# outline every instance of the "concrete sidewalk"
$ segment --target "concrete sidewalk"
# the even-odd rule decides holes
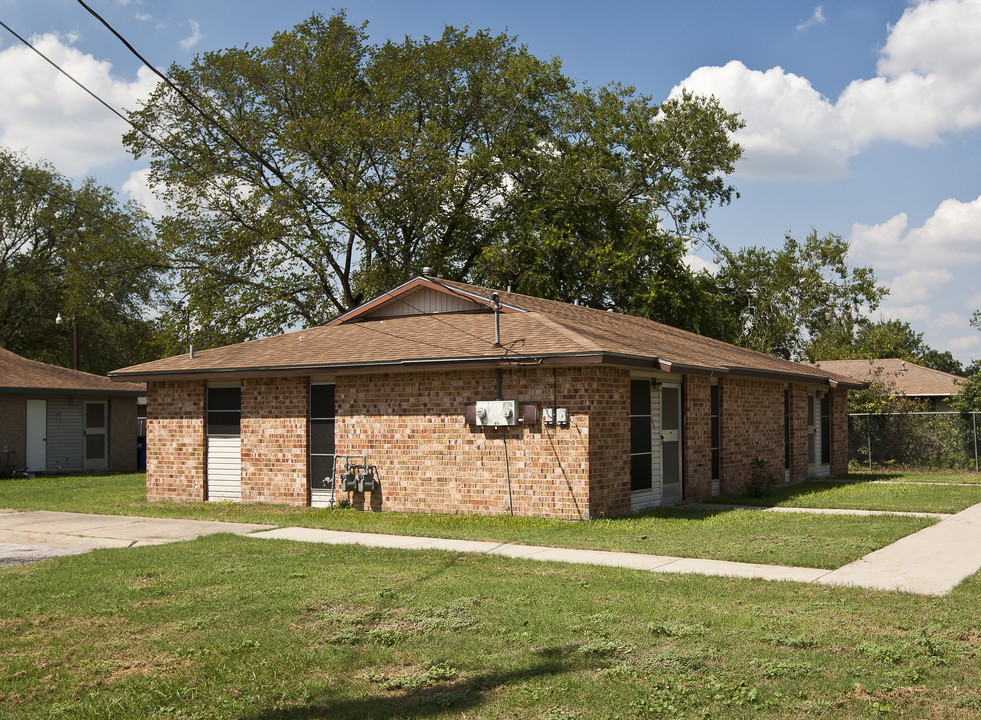
[[[981,503],[958,514],[946,516],[940,522],[836,570],[782,566],[616,552],[420,537],[348,532],[295,527],[278,528],[268,525],[40,511],[0,511],[0,565],[103,548],[123,548],[193,539],[208,534],[229,532],[254,538],[399,549],[481,553],[514,558],[620,567],[663,573],[681,573],[852,586],[935,595],[945,595],[964,579],[981,568]]]
[[[911,535],[905,537],[860,559],[818,578],[817,582],[824,584],[845,585],[936,595],[946,594],[964,579],[981,568],[981,503]]]
[[[5,510],[0,512],[0,566],[19,564],[49,557],[77,554],[99,549],[134,547],[194,539],[204,535],[227,532],[241,535],[274,527],[266,525],[126,516],[118,516],[46,511],[28,511],[20,512]]]

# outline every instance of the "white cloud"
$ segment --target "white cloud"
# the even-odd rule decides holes
[[[86,173],[95,167],[110,164],[128,157],[120,138],[128,126],[85,92],[28,48],[18,45],[0,51],[0,144],[15,150],[25,150],[32,160],[49,160],[59,171],[71,177]],[[31,38],[32,44],[106,103],[120,111],[135,108],[138,100],[148,96],[157,81],[149,70],[141,69],[133,82],[113,76],[111,63],[99,60],[74,48],[75,37],[45,34]]]
[[[981,126],[981,25],[981,0],[935,0],[910,6],[889,32],[877,65],[878,77],[854,80],[834,102],[820,95],[807,80],[776,67],[761,73],[734,60],[723,67],[701,67],[671,91],[674,96],[683,89],[716,96],[727,109],[739,112],[748,125],[736,137],[746,151],[738,172],[749,176],[824,179],[841,176],[847,171],[847,160],[874,141],[885,140],[921,147],[937,142],[945,134]]]
[[[958,313],[940,313],[935,319],[934,324],[938,327],[948,329],[959,329],[968,326],[969,322],[965,315]]]
[[[883,319],[890,320],[899,320],[904,322],[908,322],[914,325],[919,324],[923,324],[930,320],[932,313],[930,306],[920,303],[909,305],[901,305],[888,302],[888,295],[887,302],[883,302],[876,311]]]
[[[200,31],[200,23],[195,20],[189,20],[188,22],[192,31],[190,36],[180,41],[180,47],[184,50],[189,50],[199,43],[204,37]]]
[[[951,268],[981,264],[981,196],[970,202],[962,202],[955,199],[944,200],[922,227],[909,229],[907,216],[902,212],[882,224],[869,226],[857,223],[853,225],[850,240],[853,257],[862,263],[871,264],[878,269],[935,268]]]
[[[826,19],[823,13],[823,6],[818,5],[814,10],[813,14],[809,19],[798,24],[795,29],[798,31],[804,31],[816,25],[822,24],[826,22]]]
[[[732,61],[723,67],[705,67],[697,69],[673,91],[672,96],[684,88],[697,94],[714,95],[725,108],[739,112],[747,126],[735,136],[744,149],[744,158],[739,167],[740,172],[755,177],[788,176],[811,176],[834,177],[843,173],[852,150],[836,127],[837,119],[832,104],[813,88],[808,80],[777,67],[764,72],[749,69],[740,61]]]
[[[953,338],[948,341],[948,349],[957,357],[962,358],[971,357],[972,359],[981,356],[981,333],[976,332],[973,334],[960,336]]]
[[[953,279],[953,274],[946,269],[918,270],[913,269],[901,274],[895,278],[887,285],[890,289],[889,299],[893,303],[920,303],[929,300],[935,296],[936,292]]]

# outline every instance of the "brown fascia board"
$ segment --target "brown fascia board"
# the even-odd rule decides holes
[[[247,367],[123,374],[111,373],[109,377],[114,381],[185,380],[245,377],[266,377],[320,374],[356,374],[391,371],[407,372],[440,369],[450,370],[480,367],[495,368],[524,365],[561,366],[588,365],[603,365],[660,370],[674,374],[719,377],[725,375],[829,385],[831,380],[809,375],[737,368],[718,368],[672,363],[659,358],[598,352],[590,353],[569,353],[542,355],[487,356],[472,358],[431,358],[354,364]],[[838,382],[839,386],[856,389],[868,386]]]
[[[148,373],[110,373],[110,379],[119,382],[166,380],[212,379],[238,377],[265,377],[319,374],[348,374],[393,371],[411,371],[441,369],[460,369],[478,367],[492,368],[525,365],[562,366],[603,364],[650,368],[657,367],[657,359],[628,356],[617,356],[606,353],[569,353],[567,354],[498,356],[470,358],[435,358],[351,364],[282,366],[276,367],[245,367],[176,371],[160,371]]]
[[[138,397],[145,396],[145,391],[106,389],[105,390],[93,389],[51,388],[9,387],[0,387],[0,393],[13,394],[72,396],[80,395],[91,396],[127,396]],[[129,381],[122,378],[116,381]]]
[[[832,387],[842,387],[846,389],[863,389],[868,387],[868,383],[848,382],[819,376],[786,372],[757,370],[729,367],[728,374],[734,377],[747,377],[788,382],[792,381],[804,384],[828,385]]]

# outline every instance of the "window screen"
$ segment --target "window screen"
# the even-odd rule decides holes
[[[241,387],[231,388],[208,388],[207,403],[207,431],[208,435],[219,435],[236,436],[241,434]]]
[[[325,488],[333,476],[335,448],[335,385],[311,385],[310,390],[310,476],[312,488]]]
[[[630,381],[631,476],[631,491],[652,490],[653,484],[651,390],[651,382],[645,378]]]
[[[710,411],[711,415],[710,419],[711,431],[711,470],[712,474],[711,479],[716,480],[720,479],[721,461],[721,437],[720,404],[719,385],[712,385],[710,388]]]

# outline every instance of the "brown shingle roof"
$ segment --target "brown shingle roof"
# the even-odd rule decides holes
[[[109,378],[79,371],[72,370],[27,359],[10,351],[0,348],[0,391],[9,392],[56,391],[109,394],[143,394],[146,390],[139,384],[113,382]]]
[[[195,353],[194,359],[187,354],[112,372],[113,378],[226,373],[246,375],[252,373],[334,371],[358,368],[473,362],[496,363],[506,359],[514,361],[541,359],[553,362],[603,362],[693,370],[702,372],[795,377],[806,381],[857,384],[849,378],[807,365],[772,357],[640,318],[497,290],[504,309],[500,317],[501,347],[495,347],[495,331],[490,289],[430,278],[418,278],[322,326],[277,336]],[[474,301],[470,312],[419,313],[394,317],[384,316],[383,309],[422,289],[456,295]]]
[[[845,375],[866,382],[882,381],[895,394],[904,394],[911,397],[950,396],[959,392],[963,378],[896,358],[822,361],[816,363],[819,367],[838,374]]]

